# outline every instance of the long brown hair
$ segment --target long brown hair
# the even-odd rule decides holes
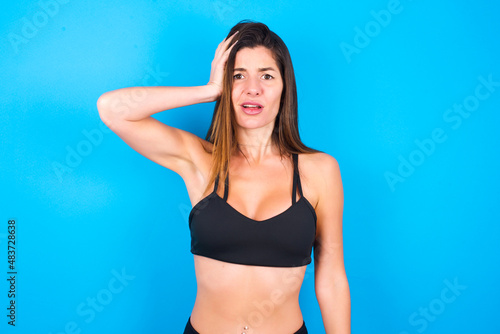
[[[263,46],[270,50],[279,68],[283,83],[283,88],[279,111],[276,118],[271,140],[273,145],[278,147],[282,160],[285,155],[289,156],[293,153],[315,153],[320,151],[310,148],[303,144],[300,138],[298,128],[298,109],[295,77],[292,62],[288,49],[280,37],[270,30],[265,24],[251,21],[244,20],[235,25],[228,34],[227,39],[237,32],[228,48],[236,42],[228,57],[225,69],[223,83],[223,90],[221,96],[217,99],[211,124],[205,139],[213,144],[212,154],[213,162],[209,181],[205,193],[218,175],[220,180],[225,180],[228,172],[229,163],[231,156],[239,147],[237,143],[237,128],[231,96],[233,81],[233,76],[236,54],[240,49]]]

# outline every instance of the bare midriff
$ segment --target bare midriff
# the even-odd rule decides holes
[[[202,256],[194,255],[194,260],[197,283],[197,295],[191,315],[191,322],[196,331],[202,334],[216,333],[221,334],[292,334],[302,326],[303,320],[299,304],[299,294],[307,266],[295,267],[271,267],[235,264],[216,260]]]

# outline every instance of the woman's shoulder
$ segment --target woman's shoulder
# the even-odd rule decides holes
[[[327,191],[335,188],[340,189],[342,185],[339,166],[337,160],[329,154],[322,152],[315,152],[313,153],[304,153],[299,155],[299,171],[303,186],[304,186],[304,194],[309,200],[315,209],[316,209],[320,199],[325,196],[329,196]]]
[[[334,172],[339,170],[339,165],[337,160],[331,155],[327,153],[323,152],[315,152],[313,153],[303,153],[299,155],[299,159],[301,165],[304,165],[304,168],[309,169],[315,169],[318,173],[318,169],[325,172]]]

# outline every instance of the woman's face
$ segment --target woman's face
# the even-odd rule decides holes
[[[275,119],[279,110],[281,96],[283,88],[283,81],[279,71],[279,67],[274,59],[270,50],[262,46],[258,46],[254,48],[244,48],[238,51],[236,55],[233,76],[232,101],[236,119],[238,125],[245,128],[256,128],[267,126],[273,127]]]

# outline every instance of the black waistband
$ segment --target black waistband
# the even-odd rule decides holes
[[[184,333],[182,334],[201,334],[195,330],[192,325],[190,321],[190,316],[185,327]],[[303,321],[303,323],[300,329],[294,333],[292,334],[309,334],[305,325],[305,321]]]

